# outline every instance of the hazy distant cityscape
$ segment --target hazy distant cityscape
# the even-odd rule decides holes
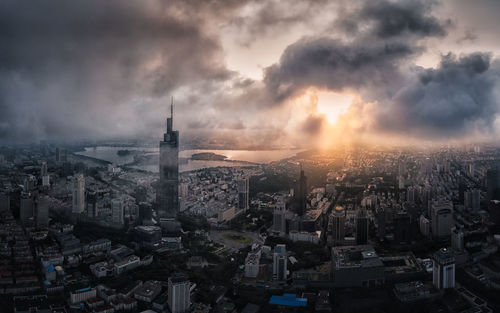
[[[0,313],[261,313],[274,312],[361,313],[477,313],[500,312],[500,44],[500,0],[359,0],[355,1],[301,0],[41,0],[37,1],[5,0],[0,1]]]

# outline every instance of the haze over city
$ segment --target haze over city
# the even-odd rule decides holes
[[[0,1],[0,313],[265,313],[270,312],[365,313],[500,313],[500,103],[500,1],[492,0],[99,0]]]

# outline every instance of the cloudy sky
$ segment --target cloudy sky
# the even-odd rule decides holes
[[[159,139],[162,133],[172,94],[176,103],[174,127],[181,131],[181,141],[218,144],[227,148],[324,146],[354,140],[374,142],[441,142],[471,140],[494,140],[500,133],[499,107],[500,49],[500,0],[406,0],[313,1],[241,0],[142,0],[132,1],[110,0],[41,1],[5,0],[0,3],[0,142],[23,142],[44,139],[62,140],[85,139]]]

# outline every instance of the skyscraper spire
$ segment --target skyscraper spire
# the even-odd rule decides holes
[[[171,102],[171,113],[170,117],[167,118],[167,133],[170,134],[172,132],[173,128],[173,97],[172,95]]]

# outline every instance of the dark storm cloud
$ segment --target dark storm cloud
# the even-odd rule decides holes
[[[458,57],[451,54],[444,56],[438,68],[432,69],[419,70],[413,83],[401,90],[394,98],[389,101],[387,108],[381,108],[377,121],[378,129],[403,132],[428,138],[437,137],[447,137],[468,134],[472,135],[476,132],[488,132],[492,130],[493,123],[499,110],[497,99],[494,91],[499,79],[498,68],[492,68],[491,55],[482,53],[475,53]]]
[[[309,136],[314,135],[318,135],[322,131],[324,126],[326,122],[325,116],[321,114],[311,114],[302,122],[301,127],[301,131],[307,135]]]
[[[446,35],[446,27],[451,23],[448,21],[442,22],[432,15],[432,8],[435,4],[435,1],[410,1],[408,0],[397,2],[382,0],[363,1],[361,6],[357,7],[347,14],[341,17],[335,24],[339,26],[352,35],[365,31],[378,37],[384,39],[392,37],[404,35],[429,36],[442,36]]]
[[[0,7],[0,137],[12,140],[42,137],[66,137],[131,135],[142,131],[134,122],[148,123],[149,111],[157,108],[145,106],[131,106],[126,103],[135,98],[146,97],[160,98],[182,84],[205,80],[227,80],[232,74],[223,66],[223,57],[218,39],[205,33],[203,29],[203,22],[196,14],[184,15],[177,10],[182,6],[173,2],[149,1],[64,1],[50,0],[39,2],[17,1],[2,1]]]
[[[399,75],[397,67],[401,60],[413,54],[419,50],[404,43],[392,42],[363,42],[346,43],[329,38],[322,37],[320,38],[305,38],[287,47],[280,59],[279,63],[266,69],[264,81],[270,92],[276,100],[280,101],[298,92],[303,88],[311,86],[340,91],[346,88],[358,88],[384,84],[390,87],[391,81],[396,80]]]

